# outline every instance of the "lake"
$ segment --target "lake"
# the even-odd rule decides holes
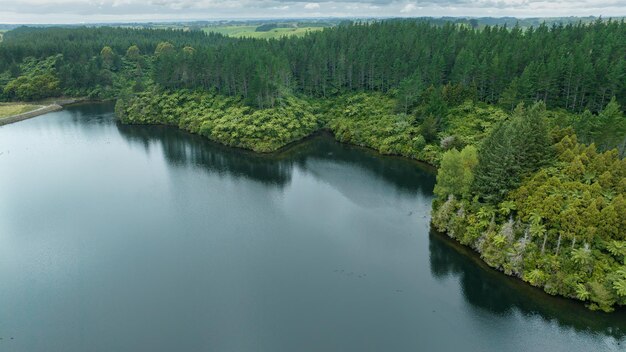
[[[337,143],[330,136],[318,135],[277,154],[264,155],[223,147],[171,127],[119,125],[115,120],[110,103],[80,105],[0,128],[0,352],[167,351],[622,351],[626,349],[626,310],[610,314],[588,311],[582,304],[550,295],[486,267],[473,252],[430,230],[429,216],[435,177],[432,168],[401,158],[379,156],[373,151]]]

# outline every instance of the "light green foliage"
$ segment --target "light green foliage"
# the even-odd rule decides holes
[[[377,150],[383,154],[392,154],[405,156],[433,162],[437,157],[437,153],[429,153],[425,149],[426,143],[418,127],[414,125],[414,117],[401,113],[393,112],[397,102],[388,96],[378,93],[361,93],[329,100],[324,115],[329,127],[339,141],[369,147]]]
[[[581,267],[585,267],[591,264],[593,259],[592,254],[589,248],[587,247],[580,247],[582,248],[577,248],[572,250],[571,254],[573,262]]]
[[[439,198],[444,199],[450,195],[453,195],[459,198],[463,198],[468,197],[473,180],[473,170],[478,162],[476,146],[467,146],[460,152],[455,149],[450,150],[444,153],[442,159],[440,167],[437,176],[437,183],[435,187],[434,192]]]
[[[599,153],[593,145],[587,146],[577,143],[576,136],[568,135],[553,147],[557,154],[555,164],[542,166],[523,180],[518,186],[505,194],[505,199],[497,203],[497,211],[491,211],[488,205],[478,203],[475,199],[467,200],[457,199],[438,192],[432,223],[440,230],[477,250],[488,264],[509,274],[516,275],[533,285],[541,287],[550,294],[558,294],[588,302],[590,308],[611,311],[614,306],[626,304],[626,209],[626,159],[620,159],[616,150]],[[447,152],[442,162],[442,172],[449,156],[455,152]],[[445,166],[449,169],[459,169],[459,166]]]
[[[585,285],[581,283],[578,283],[576,286],[576,296],[579,300],[586,301],[590,298],[590,293]]]
[[[360,93],[340,96],[329,99],[301,99],[287,93],[274,107],[264,109],[247,105],[243,99],[215,94],[179,90],[164,94],[151,90],[127,101],[124,109],[130,113],[120,112],[119,116],[133,116],[121,121],[135,123],[161,123],[172,124],[203,135],[226,144],[264,151],[274,150],[288,142],[299,139],[322,127],[328,127],[339,141],[372,148],[383,154],[400,155],[438,164],[444,152],[447,141],[453,146],[464,143],[459,140],[478,141],[491,127],[489,122],[480,127],[465,130],[457,129],[458,137],[446,128],[441,131],[437,140],[427,143],[422,133],[424,126],[417,121],[415,116],[396,112],[397,101],[388,95],[380,93]],[[475,108],[469,101],[463,109],[454,109],[442,120],[466,118],[470,120],[480,119],[482,115],[473,115],[479,109],[486,115],[502,113],[498,108]],[[477,148],[471,147],[458,152],[463,161],[466,171],[474,168]],[[452,193],[459,196],[466,194],[472,179],[472,172],[466,172],[462,177],[463,188]],[[206,106],[194,102],[209,96],[223,104],[205,112]],[[300,116],[307,116],[307,120],[315,121],[314,126],[288,124],[283,121],[301,121]],[[254,134],[266,128],[277,131],[275,135],[266,136],[264,142],[261,135]],[[240,138],[246,135],[247,142],[232,140],[229,136]],[[176,107],[177,103],[185,106]]]
[[[626,264],[625,266],[615,272],[615,277],[613,281],[613,287],[616,291],[619,296],[622,297],[626,297]]]
[[[157,46],[155,50],[155,56],[158,56],[163,54],[170,53],[174,51],[174,47],[171,43],[167,42],[160,42]]]
[[[14,99],[22,101],[31,101],[58,95],[60,91],[59,88],[59,81],[52,73],[30,76],[21,76],[10,82],[4,87],[4,95],[10,99]]]
[[[138,46],[137,45],[133,45],[129,47],[126,52],[126,57],[130,60],[137,60],[140,58],[141,54],[141,52]]]
[[[107,46],[104,46],[101,51],[100,53],[101,59],[102,57],[103,64],[106,68],[110,69],[113,65],[115,57],[115,54],[111,47]]]
[[[20,76],[6,83],[3,89],[3,93],[5,97],[11,100],[30,101],[37,100],[48,97],[60,95],[60,83],[56,74],[55,63],[59,56],[52,56],[44,60],[37,60],[33,58],[26,58],[20,66]]]
[[[538,269],[534,269],[530,271],[523,277],[523,279],[531,284],[531,285],[536,286],[542,286],[545,282],[546,275],[545,274],[542,270]]]
[[[384,154],[394,154],[422,160],[434,165],[438,165],[444,152],[451,148],[461,149],[466,145],[478,145],[494,127],[499,122],[507,119],[508,115],[499,108],[468,100],[457,106],[451,108],[438,106],[437,102],[446,105],[437,99],[438,93],[430,93],[431,98],[415,106],[410,105],[417,112],[409,115],[405,114],[404,95],[396,98],[380,93],[361,93],[343,96],[328,100],[322,108],[326,121],[338,140],[372,148]],[[425,114],[426,118],[420,119],[416,116]],[[435,119],[434,114],[440,117]],[[446,86],[441,90],[446,91]]]
[[[125,100],[120,100],[116,107],[116,113],[122,122],[140,124],[165,124],[174,125],[191,132],[200,134],[210,139],[227,145],[245,148],[260,152],[271,152],[310,134],[318,128],[318,123],[311,110],[311,106],[305,101],[290,97],[278,102],[274,107],[263,109],[254,109],[242,103],[240,99],[226,97],[211,93],[187,91],[165,92],[151,90]]]
[[[479,145],[491,132],[497,124],[509,118],[508,114],[501,109],[495,106],[484,104],[476,104],[469,101],[467,101],[462,104],[452,109],[448,113],[448,134],[458,136],[464,144]]]
[[[614,240],[607,244],[607,251],[617,260],[624,263],[625,266],[626,264],[626,241],[620,241]]]

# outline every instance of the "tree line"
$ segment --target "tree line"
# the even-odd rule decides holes
[[[550,108],[563,108],[575,112],[600,111],[614,95],[623,107],[626,103],[626,26],[623,20],[545,25],[527,28],[500,26],[485,26],[479,29],[463,24],[423,20],[391,20],[366,23],[346,23],[298,38],[285,38],[273,40],[238,39],[196,31],[113,28],[18,28],[7,33],[0,49],[0,72],[9,72],[11,79],[20,75],[20,63],[27,57],[41,59],[61,53],[55,69],[62,89],[86,88],[109,83],[100,71],[105,69],[99,54],[106,45],[115,56],[124,57],[129,47],[135,46],[150,64],[142,68],[154,83],[169,89],[180,88],[214,90],[223,95],[243,97],[248,104],[259,107],[272,106],[280,99],[290,94],[300,94],[317,97],[330,97],[353,91],[374,91],[398,94],[405,102],[407,110],[418,105],[421,92],[428,87],[458,84],[473,91],[479,101],[505,106],[511,109],[520,101],[528,103],[541,100]],[[156,47],[163,42],[171,43],[172,49],[155,56]]]

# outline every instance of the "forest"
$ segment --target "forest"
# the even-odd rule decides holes
[[[373,148],[384,154],[401,155],[439,166],[432,217],[433,227],[477,251],[488,265],[521,279],[548,292],[584,301],[590,308],[608,311],[626,303],[626,121],[626,24],[623,19],[531,26],[487,25],[409,19],[362,22],[345,22],[297,37],[270,39],[236,38],[193,30],[136,29],[108,27],[42,28],[19,27],[5,33],[0,49],[0,101],[30,101],[63,95],[117,100],[116,114],[123,123],[173,125],[224,144],[264,152],[272,152],[322,129],[329,129],[339,141]]]
[[[419,102],[420,92],[431,86],[437,88],[446,84],[458,84],[473,91],[477,101],[505,106],[511,109],[516,101],[533,102],[541,99],[549,109],[562,108],[573,112],[600,111],[614,95],[621,106],[625,105],[624,70],[624,21],[597,21],[589,24],[545,25],[534,28],[487,26],[479,30],[463,25],[446,22],[438,24],[415,20],[390,20],[381,22],[342,24],[298,38],[285,38],[269,40],[224,37],[218,34],[195,31],[139,29],[105,27],[61,28],[20,28],[7,32],[0,48],[0,84],[4,85],[20,76],[37,77],[23,59],[50,60],[55,64],[40,73],[53,75],[64,92],[100,94],[112,85],[111,76],[130,65],[136,79],[150,80],[160,87],[170,89],[215,89],[218,94],[241,97],[250,105],[260,108],[276,104],[281,98],[293,94],[327,98],[355,91],[391,93],[403,100],[407,114]],[[160,43],[168,44],[162,50],[156,50]],[[5,98],[16,97],[5,93]],[[101,53],[104,47],[111,49]]]

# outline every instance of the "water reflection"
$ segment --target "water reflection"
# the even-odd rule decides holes
[[[490,268],[472,251],[449,238],[444,235],[431,230],[429,237],[430,266],[432,275],[439,279],[454,277],[459,279],[465,300],[473,306],[498,316],[508,316],[517,311],[526,316],[537,316],[547,321],[554,322],[563,327],[572,328],[580,332],[587,332],[603,334],[620,339],[626,338],[626,311],[622,310],[610,314],[590,311],[578,302],[548,295],[541,290],[530,286],[514,278],[508,277]]]
[[[263,158],[256,156],[249,152],[224,147],[210,142],[201,137],[187,134],[172,127],[162,126],[130,126],[117,123],[118,132],[129,142],[142,145],[148,150],[152,145],[162,150],[167,162],[176,166],[194,166],[201,167],[210,172],[222,174],[227,173],[232,176],[253,179],[264,184],[282,187],[290,181],[291,175],[292,161],[287,160],[279,161],[268,158]]]
[[[202,137],[194,135],[166,126],[130,126],[117,123],[117,129],[128,142],[139,144],[148,149],[154,145],[162,150],[167,161],[172,165],[199,166],[210,172],[225,173],[239,177],[244,177],[269,185],[284,187],[291,181],[293,169],[296,165],[306,171],[312,171],[312,161],[331,161],[335,165],[344,165],[355,166],[374,177],[383,181],[399,191],[429,196],[434,186],[434,179],[432,169],[420,163],[411,163],[399,158],[379,158],[375,152],[352,146],[338,144],[328,133],[322,133],[287,148],[283,151],[271,154],[259,154],[239,149],[226,147],[209,141]],[[361,149],[359,153],[355,153],[354,149]]]
[[[154,148],[161,151],[167,163],[175,167],[196,167],[211,173],[244,178],[269,186],[283,189],[293,181],[295,169],[315,175],[316,179],[327,183],[359,205],[368,202],[372,204],[383,197],[377,197],[377,192],[394,192],[405,195],[423,197],[426,214],[434,183],[433,171],[422,165],[399,158],[389,157],[382,158],[373,151],[337,143],[329,135],[320,135],[276,153],[264,155],[226,147],[213,143],[200,136],[191,135],[175,128],[162,126],[129,126],[116,123],[111,112],[111,104],[81,106],[67,110],[71,115],[70,123],[80,125],[80,129],[89,133],[88,124],[100,125],[105,124],[115,129],[129,145],[142,147],[148,152]],[[470,250],[442,235],[430,232],[428,243],[431,275],[440,282],[450,278],[458,279],[464,300],[473,309],[488,313],[490,318],[497,319],[518,314],[529,319],[536,317],[559,326],[577,331],[624,339],[626,335],[626,311],[607,314],[589,311],[581,304],[568,300],[550,296],[515,279],[507,277],[489,268]],[[358,198],[366,196],[374,197],[367,199]],[[416,249],[416,255],[420,255],[420,250]]]

